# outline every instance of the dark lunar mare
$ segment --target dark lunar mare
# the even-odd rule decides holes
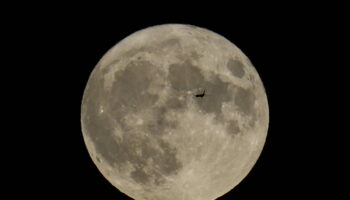
[[[225,102],[229,102],[234,101],[238,107],[239,111],[245,115],[252,116],[252,120],[256,120],[254,106],[255,98],[254,94],[250,91],[237,86],[232,87],[229,83],[224,82],[216,76],[213,76],[213,79],[209,81],[204,78],[197,66],[192,65],[190,61],[183,61],[185,62],[170,65],[169,70],[169,80],[173,90],[178,92],[179,94],[183,94],[187,91],[199,91],[199,88],[205,89],[208,94],[202,98],[195,99],[199,109],[205,113],[211,113],[215,114],[215,119],[219,122],[224,121],[221,109],[222,104]],[[231,60],[228,66],[235,68],[235,74],[244,74],[242,62]],[[240,131],[236,121],[230,120],[228,126],[228,132],[234,135]]]
[[[95,146],[96,150],[107,163],[120,169],[128,162],[136,169],[130,173],[132,180],[141,184],[146,184],[152,181],[155,184],[160,184],[164,182],[162,177],[176,173],[182,166],[181,162],[176,159],[176,149],[169,144],[158,137],[152,139],[143,133],[128,126],[123,119],[125,115],[134,112],[152,108],[159,96],[153,95],[146,92],[152,80],[155,67],[146,61],[136,61],[131,63],[123,70],[115,73],[115,80],[112,85],[111,91],[107,92],[103,87],[103,73],[97,70],[91,77],[84,95],[82,111],[82,115],[87,135],[92,141]],[[168,126],[166,121],[159,120],[156,127],[160,130],[153,130],[153,135],[164,130],[161,126]],[[123,139],[119,139],[113,135],[116,126],[122,127],[123,133]],[[151,140],[156,140],[156,144],[163,150],[161,151],[154,146]],[[106,112],[100,113],[99,109],[102,104]],[[150,167],[148,163],[151,159],[155,165]],[[177,103],[169,103],[176,107]],[[141,154],[137,154],[138,150]],[[161,111],[163,109],[156,109]]]

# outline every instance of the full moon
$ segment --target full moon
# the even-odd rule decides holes
[[[267,96],[262,82],[254,66],[239,48],[222,36],[206,29],[190,25],[174,24],[165,24],[151,27],[135,32],[118,43],[103,56],[90,75],[83,96],[81,108],[81,120],[83,137],[90,156],[102,175],[115,187],[130,197],[137,200],[213,200],[223,195],[240,183],[253,167],[262,151],[267,134],[269,119]]]

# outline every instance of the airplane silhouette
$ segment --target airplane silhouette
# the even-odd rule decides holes
[[[195,97],[203,98],[205,95],[205,89],[202,94],[196,94]]]

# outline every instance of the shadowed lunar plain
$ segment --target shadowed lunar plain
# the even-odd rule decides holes
[[[250,171],[261,153],[267,133],[269,119],[267,98],[263,85],[257,72],[247,57],[233,44],[223,37],[206,29],[188,25],[174,24],[167,24],[147,28],[134,33],[121,41],[106,53],[98,63],[91,74],[84,92],[81,109],[81,120],[83,136],[91,158],[106,179],[120,191],[137,200],[213,200],[223,195],[235,187]],[[201,99],[194,96],[206,90],[206,95]]]

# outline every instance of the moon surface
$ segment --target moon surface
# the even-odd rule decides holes
[[[120,191],[137,200],[213,200],[233,189],[250,171],[261,153],[267,134],[269,119],[268,102],[263,84],[255,68],[242,51],[225,38],[209,30],[190,25],[174,24],[165,24],[151,27],[135,32],[118,43],[105,54],[91,73],[84,92],[81,108],[81,121],[84,140],[92,160],[105,178]],[[205,90],[203,99],[194,96],[200,94]]]

